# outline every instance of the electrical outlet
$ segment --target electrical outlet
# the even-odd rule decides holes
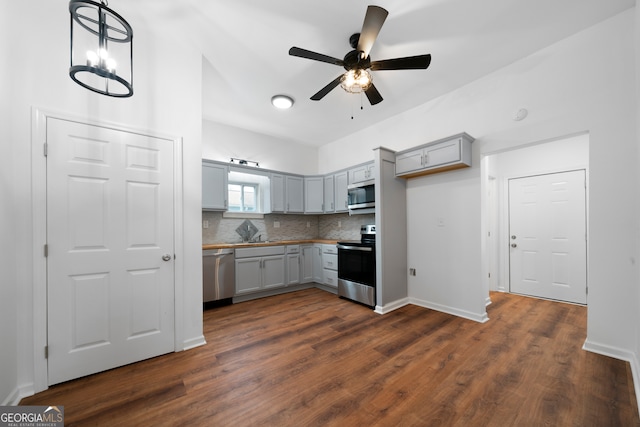
[[[341,221],[338,221],[338,228],[341,228],[342,226]]]
[[[203,220],[203,224],[202,225],[204,229],[208,229],[209,227],[209,221],[207,220]]]
[[[278,221],[274,221],[273,226],[275,228],[280,228],[280,222]]]

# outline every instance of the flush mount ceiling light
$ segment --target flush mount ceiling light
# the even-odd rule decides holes
[[[108,7],[107,0],[94,1],[86,0],[71,0],[69,4],[70,18],[70,38],[71,60],[69,75],[76,82],[82,86],[94,92],[113,97],[129,97],[133,95],[133,33],[131,27],[124,18]]]
[[[342,88],[346,91],[350,93],[359,93],[364,92],[370,87],[372,83],[372,79],[371,75],[367,70],[361,69],[348,70],[342,77],[340,83]]]
[[[271,98],[271,101],[272,105],[279,109],[288,109],[292,107],[294,103],[294,101],[291,97],[284,95],[276,95]]]

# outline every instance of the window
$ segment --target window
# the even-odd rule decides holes
[[[229,211],[240,212],[257,212],[258,189],[258,185],[256,184],[229,183],[228,188]]]

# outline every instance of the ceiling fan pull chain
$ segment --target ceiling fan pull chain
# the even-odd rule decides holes
[[[353,101],[350,102],[351,114],[351,120],[355,119],[354,118],[354,105]]]

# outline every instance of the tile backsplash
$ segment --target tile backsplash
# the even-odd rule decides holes
[[[360,226],[364,224],[375,224],[375,215],[371,214],[350,216],[346,214],[313,215],[267,214],[261,219],[253,218],[249,219],[250,223],[258,229],[253,238],[261,237],[261,240],[301,240],[310,239],[355,240],[360,238]],[[236,230],[245,222],[246,218],[224,218],[222,212],[208,212],[202,211],[202,222],[208,222],[208,228],[203,227],[202,232],[203,244],[225,243],[232,243],[241,242],[242,238]]]

